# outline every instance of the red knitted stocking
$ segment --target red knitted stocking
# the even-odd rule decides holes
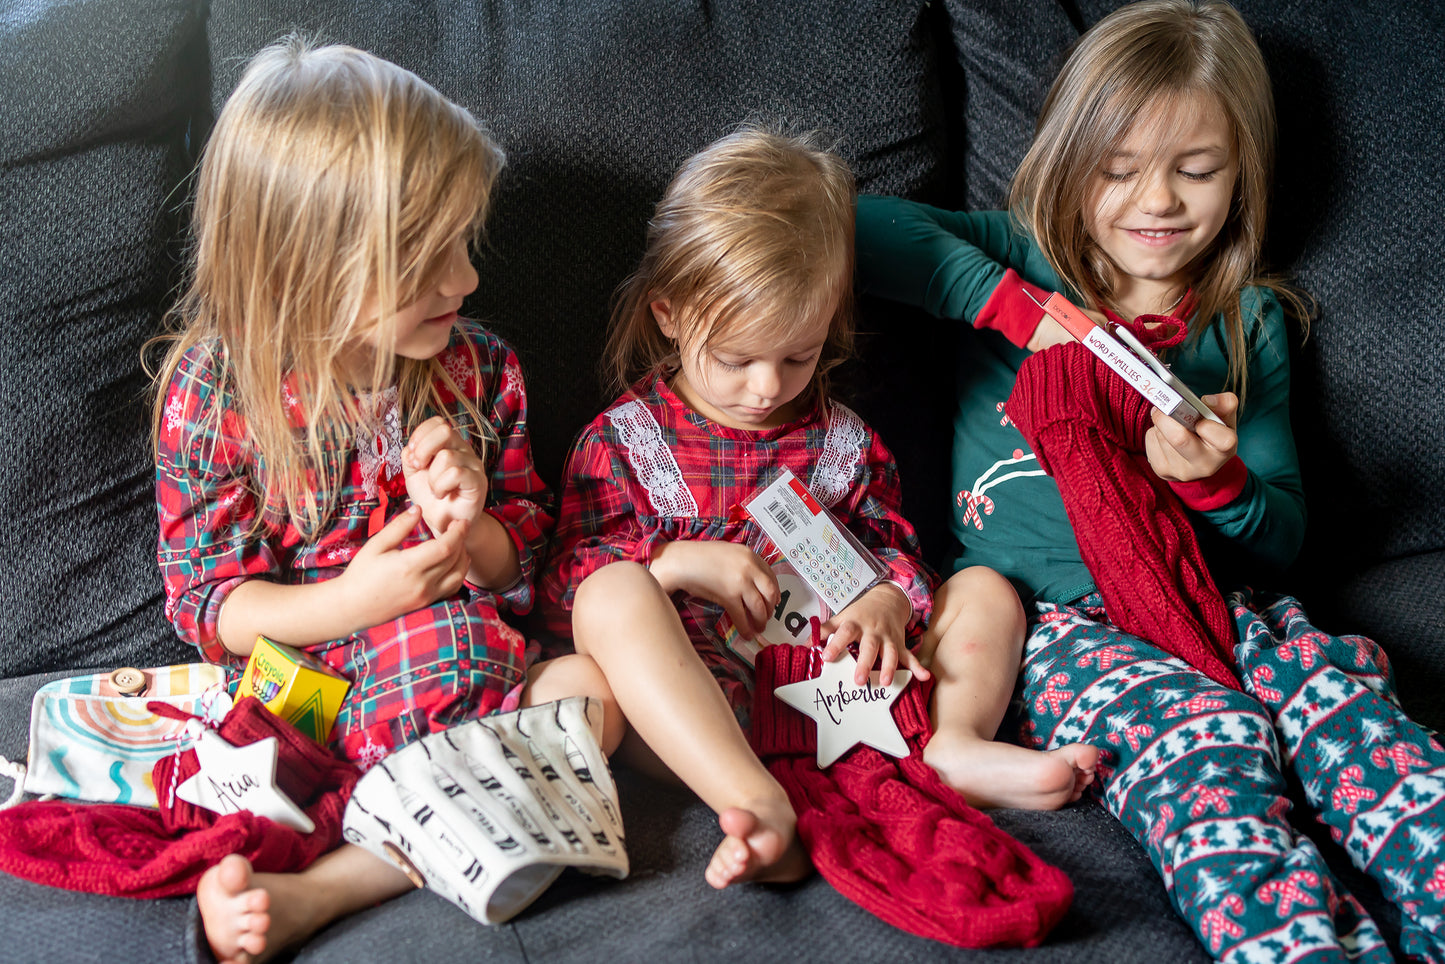
[[[257,871],[291,872],[301,870],[340,842],[343,811],[359,774],[353,765],[339,760],[250,697],[238,701],[218,728],[221,736],[236,747],[270,736],[279,738],[277,783],[313,820],[317,829],[309,835],[247,812],[218,815],[177,799],[171,802],[171,775],[175,770],[174,756],[161,759],[152,771],[162,810],[114,804],[90,804],[67,801],[30,801],[0,812],[0,869],[33,882],[85,892],[139,898],[152,898],[193,893],[203,872],[231,852],[246,856]],[[193,749],[182,753],[176,779],[183,781],[198,770]],[[151,703],[152,711],[184,717],[188,715],[159,703]]]
[[[758,654],[751,737],[755,751],[786,791],[798,817],[798,834],[819,873],[844,896],[885,921],[911,933],[958,946],[1037,945],[1064,914],[1073,896],[1068,878],[972,808],[922,760],[922,748],[931,734],[924,690],[916,681],[905,688],[891,710],[912,752],[907,759],[895,759],[863,744],[853,748],[823,772],[816,767],[816,731],[814,722],[772,696],[777,686],[810,678],[814,651],[804,646],[767,646]]]
[[[1150,425],[1150,404],[1080,343],[1067,343],[1032,355],[1022,366],[1005,409],[1033,450],[1042,468],[1056,480],[1084,562],[1094,579],[1110,618],[1121,628],[1185,660],[1223,686],[1241,689],[1232,669],[1235,634],[1231,615],[1207,568],[1194,529],[1176,494],[1151,470],[1144,452],[1144,435]]]

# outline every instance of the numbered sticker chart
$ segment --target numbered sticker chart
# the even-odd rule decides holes
[[[833,518],[792,473],[785,470],[782,476],[747,503],[745,508],[778,548],[782,555],[834,612],[839,612],[876,581],[879,573],[876,562],[855,547]]]

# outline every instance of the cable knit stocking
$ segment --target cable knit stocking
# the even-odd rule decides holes
[[[246,856],[257,871],[290,872],[301,870],[340,842],[343,810],[359,774],[354,766],[338,759],[268,710],[254,697],[239,699],[218,729],[221,736],[234,746],[243,746],[270,736],[278,737],[277,785],[305,810],[317,827],[308,835],[245,811],[218,816],[172,796],[172,774],[181,782],[199,770],[194,749],[158,761],[153,772],[161,809],[55,800],[25,802],[0,813],[0,870],[34,882],[83,892],[145,899],[193,893],[204,871],[232,852]],[[189,715],[159,702],[149,704],[151,711],[181,719]]]
[[[1119,627],[1187,661],[1220,684],[1237,690],[1241,687],[1233,671],[1234,628],[1231,615],[1205,564],[1197,537],[1179,499],[1151,469],[1144,454],[1144,435],[1150,424],[1150,404],[1081,344],[1070,342],[1032,355],[1021,367],[1006,410],[1032,448],[1041,466],[1057,483],[1083,559],[1095,581],[1110,619]]]
[[[772,696],[775,687],[813,677],[814,651],[804,646],[778,645],[766,647],[758,654],[751,738],[755,750],[786,791],[798,817],[798,834],[819,873],[847,898],[887,922],[914,934],[962,947],[1036,946],[1064,914],[1072,898],[1072,885],[1061,871],[1046,863],[967,804],[922,759],[922,748],[931,734],[924,687],[911,682],[891,709],[912,754],[899,760],[864,745],[854,747],[823,772],[816,767],[816,731],[814,722]]]

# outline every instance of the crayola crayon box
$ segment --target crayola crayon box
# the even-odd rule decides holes
[[[237,698],[249,695],[257,698],[272,712],[286,720],[320,744],[326,743],[343,699],[350,687],[350,683],[321,661],[302,651],[259,636],[237,690]]]

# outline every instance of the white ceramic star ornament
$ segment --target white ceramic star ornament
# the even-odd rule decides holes
[[[199,771],[177,787],[176,795],[184,800],[217,813],[226,814],[247,810],[307,834],[315,829],[314,822],[276,785],[278,742],[274,736],[240,747],[233,746],[212,730],[203,727],[194,745],[199,765]]]
[[[817,762],[820,769],[828,766],[859,742],[896,757],[907,757],[910,751],[889,711],[891,706],[912,677],[908,670],[896,670],[890,685],[885,687],[880,684],[878,671],[870,672],[868,686],[860,686],[853,682],[857,664],[852,654],[844,652],[837,660],[823,663],[821,674],[817,677],[777,687],[774,692],[777,698],[814,719],[817,724]]]

